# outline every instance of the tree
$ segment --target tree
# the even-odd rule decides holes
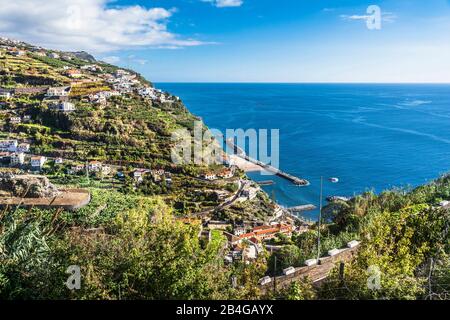
[[[288,288],[281,291],[281,298],[285,300],[312,300],[316,298],[316,294],[311,282],[307,277],[303,279],[298,281],[293,282]]]
[[[138,209],[119,214],[112,233],[88,236],[79,232],[69,232],[60,244],[68,243],[67,247],[58,252],[64,256],[63,251],[71,253],[63,258],[71,264],[79,264],[83,275],[83,285],[80,291],[76,293],[75,298],[104,299],[209,299],[227,298],[229,292],[228,273],[219,254],[220,244],[210,244],[203,250],[198,237],[198,226],[186,225],[174,219],[170,211],[162,202],[158,200],[151,213]]]
[[[277,260],[277,268],[276,272],[280,274],[283,269],[293,266],[297,266],[302,263],[301,259],[302,255],[300,250],[297,246],[293,245],[287,245],[282,247],[279,251],[274,252],[271,256],[268,263],[270,272],[273,273],[276,271],[274,269],[275,265],[275,257]]]

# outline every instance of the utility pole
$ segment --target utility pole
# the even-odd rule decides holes
[[[432,299],[433,294],[432,289],[432,276],[434,268],[434,259],[432,258],[430,258],[429,272],[428,277],[428,299],[432,300],[433,298]]]
[[[340,262],[339,271],[340,286],[343,287],[344,283],[345,266],[345,263],[344,262]]]
[[[323,188],[323,178],[321,175],[320,186],[320,200],[319,213],[318,224],[318,228],[317,255],[317,264],[320,264],[320,247],[321,243],[320,241],[321,235],[320,231],[321,227],[322,209]]]
[[[276,294],[276,284],[277,268],[277,258],[275,254],[274,259],[274,294]]]
[[[88,184],[90,184],[89,173],[88,161],[87,160],[85,164],[86,176]]]

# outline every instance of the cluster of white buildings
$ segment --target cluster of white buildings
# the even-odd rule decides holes
[[[148,98],[155,101],[166,102],[172,102],[174,101],[170,95],[166,93],[159,89],[156,89],[150,86],[142,85],[136,75],[129,72],[125,70],[120,69],[114,74],[107,74],[102,76],[108,83],[112,84],[114,90],[119,93],[122,94],[132,93],[134,91],[142,97],[144,98]],[[176,101],[180,98],[175,97]]]
[[[93,72],[101,72],[102,70],[103,69],[99,66],[94,64],[90,65],[85,65],[80,67],[81,70],[85,70]]]
[[[50,104],[50,109],[55,110],[62,112],[71,112],[76,110],[76,108],[74,104],[70,102],[64,101],[59,102]]]
[[[235,173],[235,168],[234,166],[230,166],[232,167],[225,168],[220,171],[221,172],[216,173],[211,171],[207,172],[202,175],[202,178],[209,181],[213,181],[218,179],[220,178],[225,179],[229,179],[233,177]]]
[[[71,174],[78,173],[83,171],[101,173],[104,175],[106,175],[110,174],[112,170],[110,166],[106,165],[99,161],[89,161],[86,165],[81,164],[77,164],[72,166],[68,173]]]
[[[0,159],[5,162],[5,159],[9,159],[9,164],[12,166],[25,165],[25,153],[29,152],[30,148],[30,144],[26,143],[20,143],[16,140],[0,140]],[[41,170],[47,160],[47,158],[43,156],[32,156],[30,159],[30,165],[32,169]]]
[[[22,116],[11,116],[8,120],[10,124],[19,124],[23,122],[27,122],[31,120],[31,116],[29,115],[26,115]]]
[[[120,92],[116,91],[102,91],[94,94],[90,94],[88,97],[91,102],[99,103],[101,104],[106,103],[107,99],[113,96],[119,96],[120,94]]]
[[[154,88],[149,86],[144,86],[137,89],[137,93],[142,97],[144,98],[148,98],[155,101],[159,101],[163,103],[169,103],[174,102],[173,98],[168,94],[159,89]],[[175,97],[175,100],[180,101],[179,97]]]
[[[117,70],[115,74],[107,74],[104,76],[105,80],[113,86],[114,90],[119,92],[123,94],[130,93],[133,91],[133,87],[139,84],[140,83],[135,74],[131,74],[130,72],[120,69],[118,70]]]
[[[48,97],[68,97],[71,91],[71,87],[69,86],[65,86],[61,87],[52,87],[48,88],[46,94],[44,94]]]
[[[138,184],[142,182],[145,175],[147,175],[151,171],[147,169],[136,169],[133,173],[133,178],[135,182],[136,183]]]
[[[27,143],[20,143],[16,140],[0,140],[0,151],[15,152],[28,152],[31,146]]]

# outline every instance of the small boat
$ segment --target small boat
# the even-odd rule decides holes
[[[333,183],[338,183],[339,181],[339,179],[335,177],[331,177],[333,178],[329,178],[329,181]]]

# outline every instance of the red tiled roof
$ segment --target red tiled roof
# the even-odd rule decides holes
[[[291,232],[293,228],[289,225],[279,225],[281,224],[274,226],[259,226],[254,228],[252,232],[244,234],[239,237],[239,239],[243,239],[256,238],[257,240],[257,237],[269,234],[275,234],[281,232]]]

